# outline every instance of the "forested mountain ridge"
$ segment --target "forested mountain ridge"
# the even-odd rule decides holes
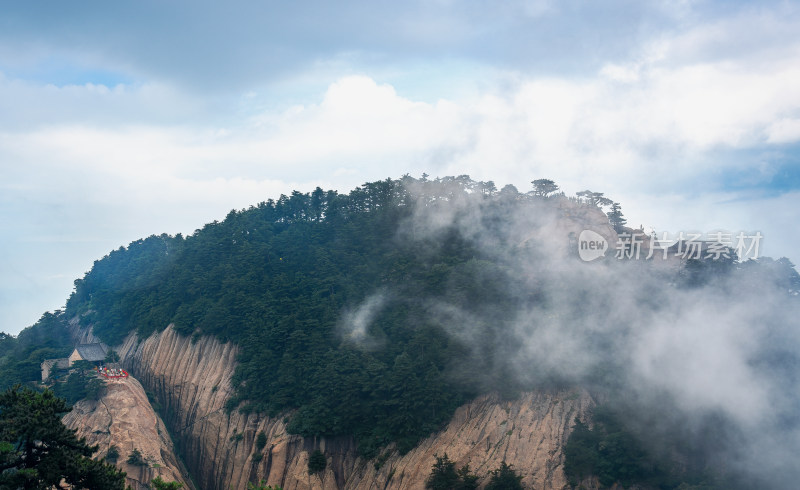
[[[797,274],[787,261],[677,263],[675,268],[654,267],[643,261],[608,260],[592,264],[581,262],[570,248],[570,235],[589,227],[613,245],[617,237],[596,193],[585,191],[578,199],[543,191],[520,193],[510,185],[497,192],[492,182],[475,182],[465,176],[432,180],[407,178],[368,183],[345,195],[319,189],[307,194],[297,192],[230,214],[187,237],[151,236],[101,258],[77,285],[63,313],[44,317],[24,338],[41,331],[65,332],[67,318],[75,318],[109,344],[117,345],[135,331],[141,340],[169,326],[196,342],[208,335],[238,345],[238,360],[227,410],[290,414],[288,431],[306,436],[354,436],[361,454],[375,457],[391,442],[403,454],[450,419],[456,407],[482,393],[497,391],[510,399],[523,390],[560,388],[580,384],[602,393],[604,399],[622,400],[615,409],[625,412],[639,438],[646,431],[647,411],[673,404],[681,410],[684,396],[699,396],[672,384],[677,367],[662,359],[657,342],[641,343],[671,327],[674,333],[712,314],[723,315],[734,305],[749,306],[732,325],[757,317],[768,332],[746,355],[755,376],[784,374],[796,359],[786,328],[796,307]],[[603,472],[603,477],[653,482],[669,472],[686,473],[686,467],[653,470],[640,449],[616,469],[609,469],[597,437],[585,437],[584,458],[571,466],[577,477]],[[663,447],[697,458],[694,474],[719,465],[712,456],[728,449],[691,438],[678,442],[662,437],[677,421],[656,424]],[[715,434],[739,434],[734,414],[710,399],[696,422],[702,428],[715,423]],[[747,282],[772,299],[768,306],[755,304],[739,286]],[[13,350],[32,366],[37,355],[33,343],[24,349],[18,341]],[[642,359],[661,365],[665,372],[649,374]],[[17,369],[7,361],[1,369]]]
[[[189,237],[154,236],[107,255],[79,282],[67,305],[66,315],[79,316],[105,343],[117,344],[134,328],[141,338],[170,324],[183,335],[212,335],[242,346],[236,377],[237,393],[228,406],[274,413],[287,408],[299,408],[289,429],[304,435],[356,435],[365,455],[392,441],[405,451],[448,419],[455,408],[471,397],[493,388],[510,394],[519,389],[498,351],[511,348],[502,332],[508,313],[527,300],[508,289],[507,278],[513,265],[504,257],[508,250],[531,246],[530,237],[536,226],[510,231],[507,213],[529,214],[528,224],[553,220],[557,201],[520,193],[509,187],[498,193],[491,184],[475,182],[465,177],[423,181],[408,178],[369,183],[345,195],[319,189],[306,195],[296,192],[240,212],[232,211],[223,222],[209,224]],[[479,349],[446,333],[438,316],[450,313],[469,316],[480,323],[482,343]],[[476,228],[472,237],[447,220],[473,220],[473,206],[479,205],[482,215],[472,226],[498,228],[488,253],[485,230]],[[274,374],[263,380],[265,369]]]

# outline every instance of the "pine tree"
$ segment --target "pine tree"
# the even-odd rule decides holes
[[[309,458],[308,466],[308,470],[309,474],[319,473],[323,471],[327,465],[327,461],[323,453],[318,449],[312,452]]]
[[[547,179],[538,179],[531,182],[534,187],[534,194],[542,197],[546,197],[550,194],[558,191],[559,186],[555,184],[553,180]]]
[[[607,214],[610,223],[614,228],[617,233],[621,233],[623,231],[623,227],[627,224],[627,220],[624,217],[621,211],[620,203],[615,202],[611,204],[611,210]]]
[[[40,393],[29,388],[16,385],[0,395],[0,488],[61,488],[62,481],[77,488],[100,488],[114,490],[124,490],[125,473],[102,461],[91,460],[90,456],[97,451],[97,446],[89,447],[84,438],[78,439],[74,431],[65,427],[61,421],[61,416],[70,410],[64,399],[58,398],[49,390]]]
[[[426,481],[425,488],[431,490],[451,490],[456,488],[459,478],[455,468],[455,463],[450,460],[446,453],[441,457],[435,455],[436,461],[432,467],[432,473]]]
[[[492,476],[485,490],[522,490],[523,488],[521,483],[522,477],[521,475],[517,475],[512,466],[503,461],[501,467],[491,472]]]

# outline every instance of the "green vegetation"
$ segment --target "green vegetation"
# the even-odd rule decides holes
[[[21,332],[16,338],[0,332],[0,389],[4,390],[18,383],[37,382],[41,380],[41,364],[45,359],[63,358],[69,355],[73,347],[65,318],[61,311],[53,313],[45,313],[37,323]]]
[[[57,396],[63,398],[70,404],[74,404],[82,399],[95,400],[99,399],[105,385],[103,380],[99,379],[91,363],[84,361],[76,361],[68,371],[65,379],[57,380],[53,385],[53,390]]]
[[[614,285],[640,276],[645,262],[605,261],[603,283],[572,281],[553,269],[545,228],[580,206],[611,206],[610,218],[618,228],[625,224],[619,206],[601,193],[587,190],[567,199],[549,179],[533,180],[534,190],[525,194],[508,185],[498,192],[493,182],[476,182],[465,176],[429,180],[405,178],[367,183],[346,195],[318,188],[310,193],[295,192],[228,215],[187,236],[151,236],[109,253],[76,283],[64,313],[48,314],[17,338],[0,337],[0,382],[37,380],[42,359],[66,356],[71,347],[65,319],[78,318],[106,343],[114,346],[134,330],[143,338],[170,325],[196,343],[204,334],[238,344],[240,353],[227,410],[256,411],[284,418],[290,433],[306,436],[354,436],[363,455],[373,457],[392,442],[401,454],[446,422],[461,403],[483,392],[498,391],[507,398],[534,387],[562,387],[577,381],[604,389],[624,378],[625,369],[614,342],[602,329],[580,330],[591,319],[625,335],[635,325],[602,309]],[[657,277],[646,287],[626,287],[627,303],[658,310],[665,288],[689,288],[720,283],[716,279],[739,273],[744,279],[766,276],[798,292],[800,278],[788,261],[737,264],[732,257],[724,261],[688,261],[680,277]],[[584,380],[534,356],[525,358],[523,339],[532,339],[539,327],[570,336],[571,328],[602,362]],[[614,475],[639,471],[622,459]],[[720,286],[719,299],[741,293]],[[524,380],[519,377],[519,362],[525,362]]]
[[[470,473],[469,464],[458,470],[455,469],[455,463],[450,460],[446,453],[442,456],[435,455],[436,461],[432,467],[432,471],[425,483],[425,488],[431,490],[471,490],[477,488],[478,476]]]
[[[327,460],[323,453],[318,448],[311,453],[309,457],[308,466],[308,470],[309,474],[314,474],[322,472],[326,468],[327,464]]]
[[[181,483],[175,482],[165,482],[159,475],[150,481],[152,487],[156,490],[177,490],[183,487]]]
[[[619,203],[613,202],[610,210],[607,214],[610,223],[618,234],[623,232],[623,227],[627,224],[627,220],[624,217]]]
[[[109,349],[104,361],[106,364],[110,364],[119,362],[120,360],[119,354],[115,351],[111,349]]]
[[[111,445],[109,448],[105,457],[105,459],[112,463],[116,463],[120,455],[119,451],[116,445]]]
[[[509,320],[500,313],[512,310],[515,299],[505,292],[506,264],[485,255],[453,226],[438,230],[435,236],[420,233],[408,222],[419,209],[444,205],[451,200],[469,198],[485,202],[487,215],[496,214],[499,219],[505,211],[493,186],[462,177],[430,182],[408,178],[369,183],[345,195],[319,189],[310,194],[294,193],[240,212],[231,211],[224,221],[211,223],[188,237],[152,236],[115,251],[97,262],[87,276],[75,282],[76,288],[67,305],[67,315],[94,325],[94,333],[114,346],[133,329],[145,336],[173,322],[178,332],[190,336],[199,332],[237,343],[242,348],[235,378],[236,393],[227,407],[276,415],[285,409],[297,409],[288,429],[303,436],[355,434],[363,454],[370,455],[393,440],[402,453],[447,420],[457,406],[490,385],[510,394],[516,391],[501,356],[492,355],[507,345],[499,332]],[[452,305],[472,315],[487,344],[478,352],[448,335],[429,311],[432,302]],[[371,301],[378,304],[362,331],[353,330],[353,321]],[[533,197],[518,194],[519,205],[535,206]],[[412,185],[423,198],[411,197]]]
[[[256,438],[255,445],[257,451],[259,451],[263,450],[266,445],[267,441],[267,437],[266,434],[262,431],[260,431],[257,436]]]
[[[0,395],[0,488],[61,488],[62,481],[77,488],[124,489],[125,474],[103,461],[94,461],[89,457],[98,449],[87,445],[85,439],[78,439],[73,431],[66,428],[61,421],[61,417],[70,410],[65,401],[56,397],[50,389],[41,393],[15,385]]]
[[[551,194],[556,192],[559,190],[559,186],[555,184],[555,182],[549,179],[537,179],[531,182],[534,188],[533,192],[536,196],[547,197]]]
[[[491,477],[489,482],[486,487],[486,490],[522,490],[523,488],[521,483],[522,477],[521,475],[517,475],[512,466],[503,461],[500,468],[491,471]]]
[[[643,432],[646,428],[635,430],[623,423],[624,419],[634,415],[622,410],[612,410],[603,406],[595,408],[593,429],[577,419],[565,449],[565,464],[564,469],[570,485],[575,486],[587,477],[596,476],[602,486],[609,487],[618,484],[625,488],[636,486],[647,488],[674,489],[701,488],[707,490],[741,488],[754,488],[759,486],[739,477],[733,479],[709,472],[707,457],[708,452],[693,446],[689,438],[682,434],[671,434],[666,438],[658,436],[658,453],[642,444],[655,434]],[[720,428],[708,423],[700,441],[724,441],[725,437]]]
[[[136,466],[147,466],[147,462],[143,458],[141,452],[135,447],[129,455],[126,461],[129,464]]]
[[[271,486],[267,485],[265,481],[262,480],[259,484],[256,485],[248,482],[247,486],[248,490],[282,490],[281,487],[277,486]]]

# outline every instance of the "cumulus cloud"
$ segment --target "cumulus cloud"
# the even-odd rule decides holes
[[[527,0],[496,9],[477,2],[468,10],[453,2],[426,3],[352,31],[377,40],[367,50],[360,41],[316,47],[292,44],[299,61],[274,63],[273,40],[262,38],[252,45],[236,41],[239,34],[271,30],[258,22],[261,7],[217,49],[198,49],[185,59],[174,54],[183,49],[156,26],[157,35],[128,45],[136,29],[94,21],[72,36],[63,36],[80,11],[64,12],[65,17],[41,19],[34,29],[32,13],[19,6],[8,15],[20,22],[0,35],[0,184],[7,202],[35,204],[3,209],[9,235],[44,235],[69,226],[82,236],[104,236],[110,249],[149,233],[189,231],[225,213],[287,192],[320,186],[345,191],[365,181],[410,174],[462,175],[528,189],[532,178],[553,178],[568,194],[591,187],[618,200],[635,221],[661,228],[732,228],[738,218],[768,221],[773,230],[787,225],[771,205],[776,199],[759,197],[755,206],[740,203],[754,196],[725,188],[724,175],[754,175],[754,186],[770,185],[777,168],[767,151],[797,142],[799,107],[798,13],[790,4],[707,13],[690,2],[664,2],[629,9],[625,28],[609,22],[575,39],[605,38],[620,45],[603,54],[578,53],[569,41],[554,43],[580,16],[608,19],[605,9],[579,13],[562,4]],[[452,19],[420,44],[393,45],[392,35],[424,19]],[[57,68],[41,71],[48,59],[63,67],[73,61],[86,69],[87,82],[60,83]],[[200,4],[190,24],[208,16],[224,20],[234,14]],[[91,72],[96,66],[120,75],[118,82],[97,81]],[[571,59],[581,69],[531,69],[542,62],[556,68],[562,59]],[[659,27],[651,37],[622,34],[644,24]],[[97,256],[65,259],[80,274]],[[675,212],[689,200],[714,213]],[[217,80],[201,90],[189,81],[207,76]],[[778,247],[783,255],[792,248],[793,234]],[[758,175],[753,174],[753,151],[761,152]],[[213,89],[224,75],[232,79],[226,89]],[[114,8],[107,6],[89,17],[101,18]],[[287,25],[300,20],[288,6]],[[109,40],[107,45],[87,43],[94,36]],[[497,43],[484,42],[496,33],[505,33]],[[750,208],[763,210],[759,217],[750,218]],[[37,42],[31,41],[41,29],[48,29]],[[52,207],[68,209],[61,214],[46,211]],[[353,19],[375,16],[365,10]],[[349,30],[326,22],[326,29]],[[181,6],[159,6],[169,13]],[[71,40],[59,45],[50,36]],[[332,15],[322,7],[315,15]],[[748,31],[748,43],[737,41]]]

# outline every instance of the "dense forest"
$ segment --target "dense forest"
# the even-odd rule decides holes
[[[60,311],[52,313],[45,313],[36,324],[25,329],[16,337],[0,332],[0,389],[4,390],[17,383],[41,380],[41,364],[44,359],[61,358],[68,356],[73,348],[71,337],[67,325],[66,316]]]
[[[142,337],[171,324],[183,335],[213,335],[242,347],[236,376],[237,392],[229,407],[272,413],[296,407],[290,429],[304,435],[356,434],[362,452],[369,454],[394,441],[403,452],[441,425],[463,401],[494,386],[511,393],[516,387],[496,351],[506,349],[503,312],[513,310],[518,299],[508,294],[505,281],[509,264],[487,255],[455,228],[438,230],[433,236],[415,228],[413,217],[423,207],[448,206],[458,198],[479,199],[487,206],[487,220],[498,219],[505,208],[498,195],[520,200],[530,198],[511,189],[497,193],[489,183],[476,183],[464,177],[441,181],[391,180],[369,183],[345,196],[318,188],[308,195],[296,192],[240,212],[232,211],[223,222],[213,222],[189,237],[153,236],[107,255],[79,282],[67,305],[67,316],[77,316],[108,344],[117,344],[134,328]],[[483,341],[479,351],[447,334],[429,311],[433,302],[455,305],[465,313],[482,319]],[[412,186],[418,186],[423,198],[412,195]]]
[[[133,331],[143,338],[172,324],[179,333],[196,339],[205,334],[238,344],[240,353],[229,410],[291,413],[290,431],[304,435],[354,435],[363,455],[372,456],[391,442],[403,453],[448,420],[456,407],[480,393],[496,390],[508,398],[525,389],[554,389],[579,383],[597,392],[614,408],[613,400],[631,395],[626,380],[627,360],[619,347],[634,333],[641,316],[664,314],[687,297],[736,302],[742,293],[733,284],[749,281],[771,287],[790,300],[800,287],[800,279],[789,260],[728,261],[688,260],[677,270],[647,266],[643,261],[613,259],[591,264],[580,262],[557,223],[588,210],[605,217],[600,208],[610,206],[608,228],[625,231],[620,205],[595,192],[586,191],[566,198],[551,181],[539,179],[529,193],[460,176],[432,180],[407,177],[367,183],[346,195],[318,188],[309,193],[294,192],[227,215],[223,221],[210,223],[189,236],[151,236],[114,251],[98,261],[76,285],[63,313],[48,314],[17,338],[0,338],[0,380],[5,384],[38,379],[40,360],[68,354],[67,320],[76,318],[109,345],[116,345]],[[641,447],[647,424],[622,426],[610,415],[591,428],[579,422],[568,455],[571,478],[601,474],[603,483],[643,481],[666,488],[678,487],[687,468],[657,462],[697,456],[700,465],[713,462],[707,453],[718,449],[690,436],[670,443],[668,456]],[[604,464],[603,439],[621,433],[615,441],[623,454],[634,454],[639,466]],[[563,341],[578,350],[567,357],[555,357],[547,342]],[[752,361],[765,369],[780,369],[766,353]],[[714,419],[714,433],[726,432],[726,422]],[[795,362],[797,354],[783,353],[782,362]]]

